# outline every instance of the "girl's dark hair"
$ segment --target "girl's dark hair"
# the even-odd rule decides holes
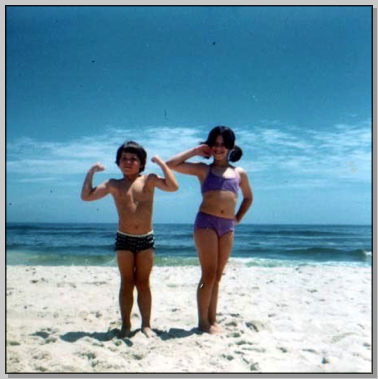
[[[131,153],[135,154],[139,158],[141,165],[139,172],[142,172],[145,168],[146,161],[147,157],[147,154],[143,147],[137,143],[133,141],[128,141],[123,144],[118,148],[116,158],[116,162],[115,162],[119,167],[119,163],[123,152]]]
[[[223,137],[224,143],[226,148],[230,150],[229,157],[229,161],[234,162],[239,161],[243,154],[242,149],[235,144],[235,135],[233,131],[229,128],[225,126],[217,126],[211,130],[206,141],[201,143],[207,145],[211,147],[215,145],[216,139],[219,135]]]

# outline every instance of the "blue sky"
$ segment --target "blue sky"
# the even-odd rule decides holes
[[[111,177],[120,178],[120,172],[114,162],[117,148],[126,140],[136,140],[145,147],[150,159],[155,153],[165,159],[204,140],[213,126],[226,125],[233,129],[244,155],[238,164],[248,172],[255,198],[252,209],[244,218],[245,223],[344,224],[369,224],[371,220],[371,79],[371,7],[278,7],[7,7],[6,43],[7,135],[7,222],[117,222],[117,215],[110,197],[91,203],[80,201],[81,186],[87,170],[98,160],[108,169],[95,177],[95,185]],[[193,222],[201,200],[198,179],[177,174],[180,188],[175,194],[156,191],[154,222]],[[149,163],[145,171],[161,173],[156,165]]]

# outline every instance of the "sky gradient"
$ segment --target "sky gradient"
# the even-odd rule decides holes
[[[245,154],[238,164],[248,172],[255,198],[254,205],[243,221],[247,223],[334,224],[371,224],[371,175],[372,171],[371,100],[371,7],[258,7],[7,7],[6,36],[7,222],[117,222],[117,215],[110,197],[91,203],[80,201],[81,186],[87,170],[98,160],[108,169],[95,177],[95,185],[109,178],[120,178],[121,174],[114,162],[117,148],[126,140],[135,140],[146,148],[149,158],[156,154],[165,159],[204,140],[211,128],[217,125],[227,125],[235,131],[238,144]],[[193,222],[201,200],[197,178],[177,174],[180,187],[178,192],[168,194],[156,189],[154,222]],[[161,173],[157,166],[149,161],[145,171]]]

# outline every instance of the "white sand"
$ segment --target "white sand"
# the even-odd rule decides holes
[[[319,267],[277,268],[246,267],[239,261],[231,261],[227,267],[221,285],[218,313],[218,319],[225,332],[219,335],[198,334],[195,329],[197,321],[196,288],[200,273],[200,267],[155,267],[151,279],[153,298],[152,328],[159,334],[150,340],[141,333],[139,312],[135,300],[133,312],[133,330],[137,332],[129,339],[120,340],[116,336],[116,329],[121,327],[118,306],[119,275],[117,267],[29,267],[19,266],[7,268],[7,373],[28,372],[176,372],[367,372],[371,372],[371,268]]]

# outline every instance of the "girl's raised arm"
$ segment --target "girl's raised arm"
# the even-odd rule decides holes
[[[198,177],[203,175],[205,171],[207,165],[203,163],[190,163],[185,161],[191,158],[198,155],[198,156],[209,157],[211,154],[211,148],[208,146],[203,144],[191,149],[185,151],[174,156],[166,161],[167,166],[173,170],[183,174],[198,176]]]

